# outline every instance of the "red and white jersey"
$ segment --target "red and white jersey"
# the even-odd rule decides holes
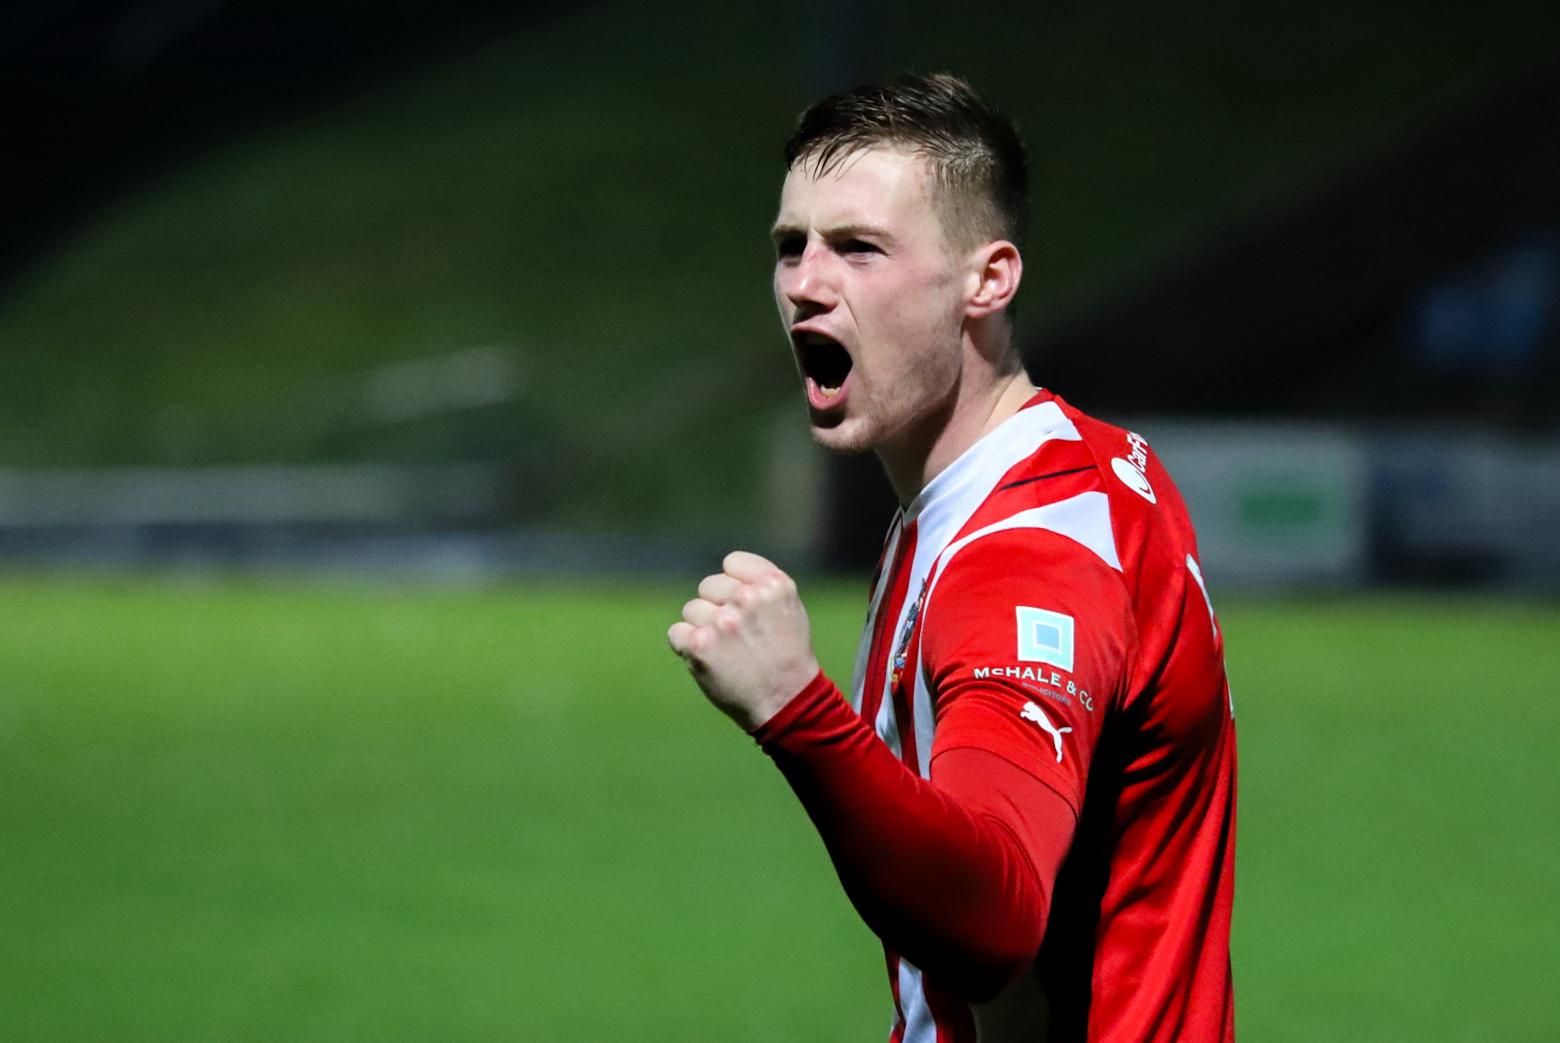
[[[1192,525],[1177,489],[1143,438],[1088,417],[1042,390],[1022,410],[985,436],[934,479],[892,525],[874,586],[853,682],[853,705],[908,768],[935,783],[938,754],[966,746],[994,752],[1059,793],[1077,815],[1076,831],[1051,895],[1042,948],[1033,969],[991,1003],[972,1008],[891,951],[887,954],[897,1013],[892,1040],[915,1043],[957,1040],[1221,1041],[1234,1038],[1229,944],[1235,822],[1235,736],[1220,630],[1202,577]],[[1048,1008],[1048,1029],[1037,1036],[1037,1011]]]

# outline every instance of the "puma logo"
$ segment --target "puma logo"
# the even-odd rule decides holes
[[[1052,737],[1055,746],[1056,760],[1059,764],[1063,760],[1062,743],[1062,735],[1073,731],[1070,726],[1063,726],[1059,728],[1053,725],[1039,705],[1032,701],[1027,701],[1021,712],[1022,718],[1035,722]]]

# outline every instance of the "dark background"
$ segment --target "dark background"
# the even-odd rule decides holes
[[[187,2],[11,4],[0,27],[11,119],[0,285],[9,463],[22,469],[344,462],[495,463],[508,490],[455,519],[486,532],[541,526],[587,533],[739,538],[762,523],[773,484],[769,427],[752,422],[755,403],[783,403],[790,383],[767,307],[761,238],[788,119],[818,93],[904,68],[955,68],[1016,114],[1034,156],[1038,213],[1023,315],[1023,350],[1036,379],[1101,416],[1330,422],[1355,433],[1455,426],[1475,437],[1553,444],[1560,407],[1556,304],[1560,274],[1560,86],[1550,7],[1347,5],[1248,11],[1232,3],[1189,14],[1060,5],[957,20],[933,5],[815,4],[732,13],[716,7],[643,12],[631,26],[614,7],[484,3],[254,4]],[[889,500],[873,461],[821,462],[821,536],[796,550],[837,568],[869,565]],[[441,379],[383,367],[451,356],[475,344],[493,348],[450,383],[547,386],[548,393],[478,395],[358,415],[363,387]],[[1377,530],[1371,568],[1376,579],[1495,580],[1521,567],[1480,548],[1401,553]],[[688,439],[700,442],[694,471],[667,482]],[[1373,489],[1393,484],[1391,461],[1371,464]],[[1408,509],[1373,493],[1372,518]]]

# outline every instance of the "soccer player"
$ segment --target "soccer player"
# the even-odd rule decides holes
[[[815,660],[806,613],[792,579],[763,557],[735,551],[687,604],[668,637],[709,699],[755,737],[778,765],[818,829],[850,900],[884,944],[895,1009],[891,1040],[913,1043],[977,1040],[1222,1041],[1234,1038],[1228,942],[1233,884],[1235,737],[1219,632],[1186,510],[1165,469],[1142,437],[1095,420],[1029,380],[1015,351],[1011,307],[1020,283],[1027,204],[1024,151],[1014,129],[960,79],[915,76],[825,99],[805,112],[785,151],[787,167],[775,227],[774,295],[799,368],[815,440],[833,451],[876,451],[902,504],[886,536],[848,704]]]

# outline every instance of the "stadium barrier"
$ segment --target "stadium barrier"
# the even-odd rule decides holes
[[[1229,588],[1268,589],[1361,587],[1368,584],[1397,583],[1560,591],[1560,547],[1548,535],[1560,513],[1560,441],[1476,430],[1413,428],[1363,430],[1341,425],[1145,420],[1128,426],[1145,434],[1177,480],[1192,515],[1210,581]]]
[[[731,546],[749,546],[807,572],[827,559],[829,496],[847,495],[825,480],[827,461],[788,414],[772,426],[768,490],[753,524],[733,534],[584,531],[548,520],[550,504],[525,502],[523,471],[499,462],[432,465],[345,464],[247,467],[0,470],[0,563],[117,565],[208,564],[226,567],[338,567],[479,577],[527,573],[677,573],[700,569]],[[1560,590],[1560,545],[1548,537],[1560,510],[1560,440],[1528,440],[1485,432],[1420,429],[1370,433],[1340,426],[1144,419],[1122,425],[1143,434],[1176,477],[1198,529],[1202,559],[1211,584],[1226,590],[1340,589],[1384,583],[1473,586],[1552,593]]]

